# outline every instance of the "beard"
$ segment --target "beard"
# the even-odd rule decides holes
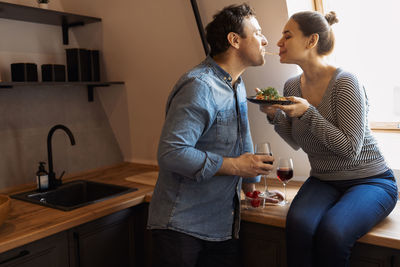
[[[261,54],[245,54],[241,55],[242,61],[246,64],[244,65],[251,66],[261,66],[265,64],[265,60],[264,56],[260,53]]]

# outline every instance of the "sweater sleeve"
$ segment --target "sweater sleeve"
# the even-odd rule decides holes
[[[300,147],[294,139],[293,140],[292,133],[292,118],[288,117],[283,111],[279,110],[275,113],[275,116],[273,120],[272,119],[272,124],[274,124],[274,128],[277,133],[295,150],[298,150]]]
[[[335,91],[332,100],[335,107],[337,116],[335,125],[326,120],[318,111],[314,106],[310,106],[306,112],[300,119],[308,124],[313,135],[328,149],[337,155],[350,159],[357,157],[361,151],[364,138],[367,121],[366,117],[367,109],[366,98],[364,89],[359,83],[358,79],[353,75],[348,73],[337,79],[334,87]]]

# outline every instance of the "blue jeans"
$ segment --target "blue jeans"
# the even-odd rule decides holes
[[[392,211],[396,204],[398,196],[397,186],[392,171],[388,170],[384,173],[376,176],[359,179],[339,181],[323,181],[311,176],[303,185],[294,199],[288,212],[286,224],[287,257],[288,267],[299,266],[316,266],[320,267],[339,266],[348,266],[351,250],[357,240],[388,215]]]

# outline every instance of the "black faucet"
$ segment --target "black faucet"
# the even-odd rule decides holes
[[[75,145],[75,141],[74,137],[72,133],[66,126],[59,124],[51,128],[48,134],[47,140],[48,160],[49,174],[48,172],[49,185],[49,189],[53,189],[62,184],[62,176],[64,173],[61,175],[59,179],[56,179],[56,175],[53,170],[52,149],[52,143],[51,143],[54,132],[58,129],[64,130],[67,134],[69,137],[71,144],[71,145]]]

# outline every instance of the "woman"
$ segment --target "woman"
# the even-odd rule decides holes
[[[391,212],[397,202],[397,187],[393,173],[386,163],[369,128],[367,119],[368,103],[364,89],[355,75],[327,63],[324,58],[333,50],[334,40],[331,25],[339,21],[333,11],[324,17],[320,13],[308,11],[294,14],[285,25],[282,37],[277,44],[280,49],[280,62],[296,64],[302,69],[303,73],[285,82],[284,93],[294,104],[288,105],[260,106],[261,110],[268,115],[268,119],[274,126],[277,133],[296,150],[300,148],[307,153],[311,167],[310,176],[303,185],[294,199],[288,212],[286,225],[288,266],[348,266],[351,250],[356,241]]]

